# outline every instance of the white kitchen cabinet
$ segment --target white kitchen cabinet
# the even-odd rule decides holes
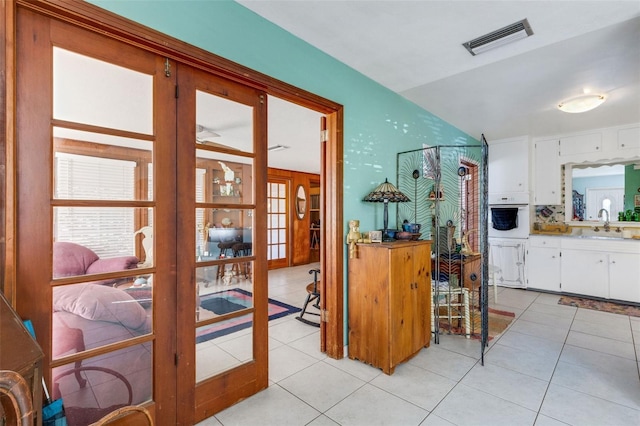
[[[602,132],[595,132],[597,133],[592,133],[568,136],[560,137],[560,150],[559,152],[560,156],[568,156],[598,152],[602,151]]]
[[[561,278],[560,271],[561,271],[560,240],[556,237],[530,236],[529,241],[529,247],[527,251],[526,263],[527,275],[527,288],[561,292],[560,280]]]
[[[529,192],[528,179],[529,170],[528,151],[528,137],[519,137],[519,138],[500,140],[489,143],[488,152],[488,193],[494,193]]]
[[[561,283],[562,291],[570,293],[581,294],[604,298],[608,298],[609,279],[607,254],[599,252],[583,250],[562,249],[561,272]]]
[[[559,159],[559,140],[555,137],[554,139],[538,140],[534,142],[534,203],[537,205],[561,205],[561,177]]]
[[[614,299],[636,302],[640,302],[640,285],[638,277],[640,277],[640,265],[639,256],[635,254],[625,253],[608,253],[609,279],[609,298]]]
[[[633,240],[616,239],[606,240],[599,239],[561,238],[561,290],[566,292],[619,300],[635,302],[640,302],[640,242]]]
[[[640,149],[640,126],[632,126],[634,127],[622,128],[617,131],[617,146],[618,150]]]

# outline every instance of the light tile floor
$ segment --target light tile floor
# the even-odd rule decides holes
[[[496,308],[516,312],[516,319],[504,333],[492,340],[485,354],[484,367],[480,362],[480,342],[459,336],[442,336],[439,345],[432,344],[406,363],[399,365],[392,376],[385,375],[380,370],[347,358],[334,360],[319,352],[319,330],[295,320],[293,315],[270,323],[270,387],[204,421],[198,425],[312,425],[358,425],[425,425],[640,425],[640,318],[557,305],[559,296],[517,289],[500,288]],[[311,279],[307,274],[310,265],[271,272],[269,296],[300,307],[305,296],[304,286]]]

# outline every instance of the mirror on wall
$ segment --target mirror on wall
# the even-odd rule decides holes
[[[305,217],[307,204],[307,199],[305,189],[303,185],[298,185],[296,192],[296,197],[295,202],[297,218],[302,219]]]
[[[609,221],[618,221],[620,212],[623,218],[628,210],[634,211],[636,204],[640,198],[640,165],[635,163],[615,163],[611,164],[574,164],[567,168],[567,176],[570,180],[571,186],[567,185],[566,195],[572,194],[567,203],[567,217],[574,221],[598,221],[604,218],[598,218],[599,211],[604,208],[609,214]]]

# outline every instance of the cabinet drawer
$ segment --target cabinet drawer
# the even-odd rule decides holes
[[[529,236],[529,246],[537,248],[560,248],[560,239],[556,237],[550,236]]]

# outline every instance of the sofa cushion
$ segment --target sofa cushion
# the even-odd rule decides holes
[[[137,268],[139,260],[136,256],[121,256],[120,257],[104,258],[98,259],[87,267],[86,274],[93,274],[111,272]]]
[[[94,284],[77,284],[55,287],[53,293],[53,311],[64,311],[78,315],[86,319],[104,321],[121,324],[129,329],[136,329],[145,324],[147,313],[134,298],[125,292],[116,288]]]
[[[91,264],[99,259],[98,255],[90,249],[81,245],[69,242],[55,242],[53,253],[53,278],[71,276],[84,275]]]

